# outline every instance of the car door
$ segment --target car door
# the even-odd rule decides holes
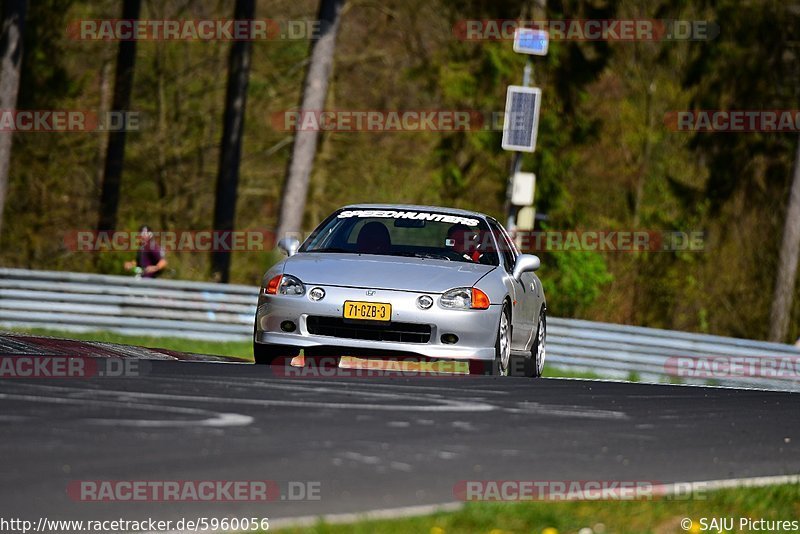
[[[511,238],[502,226],[492,219],[490,226],[496,238],[507,274],[514,291],[512,297],[513,304],[512,315],[512,348],[516,350],[526,349],[532,334],[534,311],[536,300],[536,283],[532,273],[524,273],[518,281],[513,276],[513,267],[519,252]]]

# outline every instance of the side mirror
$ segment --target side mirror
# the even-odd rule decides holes
[[[286,237],[279,240],[277,244],[278,248],[291,257],[296,253],[300,246],[299,240],[293,237]]]
[[[540,260],[536,255],[526,254],[520,254],[517,258],[513,270],[513,277],[518,280],[519,280],[522,274],[526,272],[532,272],[538,270],[541,264]]]

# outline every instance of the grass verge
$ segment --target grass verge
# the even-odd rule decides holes
[[[405,519],[369,521],[337,525],[319,523],[312,527],[280,529],[280,532],[303,534],[383,533],[390,534],[413,533],[436,534],[484,533],[495,534],[519,533],[552,534],[661,534],[714,532],[789,532],[798,530],[755,528],[750,525],[741,526],[740,519],[775,521],[798,521],[800,517],[800,485],[779,485],[760,488],[744,488],[715,491],[696,496],[693,500],[667,499],[651,501],[597,501],[500,503],[468,503],[459,511]],[[731,518],[735,528],[711,528],[711,518]],[[693,525],[687,530],[680,523],[687,517]],[[702,528],[701,518],[706,520],[706,529]]]
[[[88,341],[94,341],[141,346],[151,348],[162,348],[176,351],[236,357],[247,360],[252,360],[252,345],[251,341],[231,342],[216,342],[178,338],[123,335],[107,331],[85,332],[81,333],[46,329],[27,329],[23,330],[11,330],[30,334]]]

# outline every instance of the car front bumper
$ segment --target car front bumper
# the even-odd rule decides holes
[[[330,286],[308,286],[304,296],[261,295],[256,316],[255,342],[293,346],[299,348],[327,347],[342,348],[342,355],[347,355],[347,349],[353,349],[361,353],[370,351],[412,353],[435,359],[450,359],[493,360],[495,356],[495,344],[499,319],[502,307],[494,304],[484,310],[455,310],[441,308],[438,294],[385,290],[371,290],[374,294],[367,296],[365,288],[349,288]],[[339,319],[343,317],[343,306],[345,301],[388,303],[392,305],[392,323],[408,323],[430,325],[430,340],[426,343],[413,342],[381,341],[309,333],[309,316]],[[435,300],[433,306],[426,310],[419,309],[416,298],[427,294]],[[327,293],[321,301],[311,301],[307,291],[315,287],[321,287]],[[443,334],[456,334],[459,342],[447,345],[441,340]],[[291,321],[296,327],[293,332],[282,331],[281,324],[285,321]],[[374,322],[359,322],[377,328]]]

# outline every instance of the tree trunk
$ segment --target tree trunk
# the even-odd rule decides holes
[[[23,28],[27,4],[26,0],[4,0],[2,11],[2,34],[0,38],[0,112],[15,112],[19,87],[23,47]],[[0,233],[2,229],[3,214],[8,188],[8,180],[12,142],[12,131],[1,131],[0,136]]]
[[[242,40],[233,42],[230,53],[228,68],[228,77],[217,183],[214,218],[214,230],[218,232],[233,232],[241,152],[241,145],[245,115],[247,90],[251,56],[251,41]],[[229,278],[231,250],[213,250],[211,260],[212,278],[219,282],[227,283]],[[252,20],[255,15],[255,0],[236,0],[234,19],[239,20]],[[229,245],[234,241],[230,238]]]
[[[336,41],[342,10],[346,0],[321,0],[319,12],[320,34],[312,43],[311,58],[304,85],[300,109],[301,117],[304,112],[319,112],[324,108],[330,75],[332,70]],[[278,240],[290,233],[297,234],[302,231],[302,225],[309,185],[318,139],[318,131],[297,129],[295,136],[292,155],[288,165],[276,234]]]
[[[123,125],[118,131],[113,131],[109,133],[100,202],[98,224],[98,231],[112,231],[116,230],[120,184],[123,167],[126,133],[127,125]],[[136,50],[136,39],[126,41],[120,41],[118,48],[112,108],[113,112],[127,113],[129,109],[134,74]],[[126,20],[134,20],[139,18],[141,0],[124,0],[122,18]]]
[[[794,168],[793,179],[785,221],[770,317],[770,329],[769,340],[777,342],[785,342],[788,331],[800,251],[800,138],[799,136]]]
[[[98,141],[95,171],[95,179],[93,195],[93,202],[97,202],[96,194],[101,191],[105,167],[104,163],[108,145],[108,136],[107,132],[102,132],[98,134]],[[111,72],[111,61],[103,63],[100,73],[100,98],[99,113],[105,113],[110,111],[111,101],[111,86],[110,82]],[[92,207],[98,209],[99,203]]]

